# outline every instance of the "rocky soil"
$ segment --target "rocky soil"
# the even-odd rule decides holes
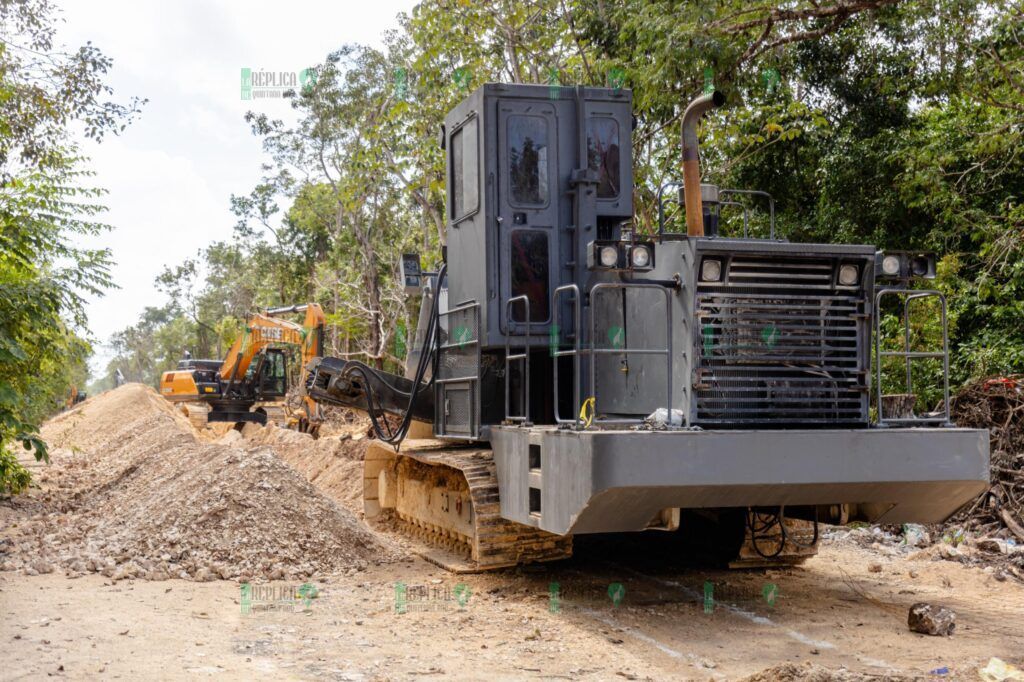
[[[140,385],[127,385],[91,399],[50,421],[42,432],[52,448],[53,465],[37,474],[42,493],[8,501],[0,509],[5,528],[0,540],[0,570],[23,569],[27,574],[46,573],[60,567],[73,575],[95,571],[111,578],[184,579],[292,579],[330,571],[361,571],[371,562],[387,561],[395,555],[348,511],[316,488],[303,475],[285,463],[269,445],[248,442],[235,430],[211,442],[195,431],[187,419],[151,389]],[[292,436],[312,442],[309,436],[285,433],[280,440]]]

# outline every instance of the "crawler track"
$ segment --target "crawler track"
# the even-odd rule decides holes
[[[501,518],[497,481],[492,453],[486,449],[459,449],[405,444],[400,454],[378,443],[373,445],[367,455],[364,478],[368,517],[372,511],[387,507],[390,500],[381,501],[379,485],[374,492],[374,479],[379,479],[382,471],[396,486],[395,504],[397,517],[409,534],[437,549],[423,553],[424,557],[450,570],[464,572],[487,570],[528,563],[568,558],[572,552],[572,536],[560,536]]]

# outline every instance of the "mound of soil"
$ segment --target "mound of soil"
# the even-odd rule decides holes
[[[384,547],[351,513],[320,492],[267,445],[239,442],[209,442],[199,437],[186,418],[150,388],[137,384],[130,384],[92,398],[51,420],[41,431],[52,449],[53,466],[42,469],[37,479],[43,490],[6,503],[7,529],[0,540],[0,569],[42,573],[61,565],[71,573],[98,572],[113,578],[268,579],[304,578],[315,573],[362,570],[368,563],[393,559],[393,551]]]
[[[369,421],[364,419],[352,423],[346,427],[334,426],[332,435],[317,438],[271,424],[264,426],[253,424],[246,425],[241,432],[234,431],[223,436],[220,441],[241,442],[247,445],[265,445],[271,447],[279,457],[304,476],[323,494],[334,500],[358,516],[362,517],[363,476],[362,472],[364,455],[369,438],[365,435],[369,429]]]

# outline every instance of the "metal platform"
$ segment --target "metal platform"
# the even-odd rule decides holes
[[[941,522],[987,488],[989,480],[989,448],[986,430],[951,428],[890,428],[806,430],[717,430],[693,431],[573,430],[548,427],[501,426],[490,429],[500,487],[501,513],[505,518],[559,534],[640,531],[663,509],[856,504],[856,518],[878,523]]]

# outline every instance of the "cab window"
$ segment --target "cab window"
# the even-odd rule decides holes
[[[547,123],[545,119],[538,116],[514,115],[509,117],[507,122],[508,164],[508,173],[510,181],[510,192],[512,203],[525,206],[542,206],[548,204],[548,160],[549,148]]]
[[[451,164],[451,175],[450,180],[452,191],[452,219],[457,220],[478,209],[479,203],[479,187],[477,132],[477,120],[474,116],[452,134],[450,144]]]
[[[545,322],[549,317],[549,269],[548,235],[544,232],[536,230],[516,230],[511,233],[511,297],[526,295],[529,301],[530,322]],[[511,313],[513,321],[526,322],[525,307],[521,303],[511,305]]]
[[[593,117],[588,119],[587,126],[588,164],[591,170],[598,171],[598,183],[597,194],[598,198],[613,198],[619,196],[620,180],[620,160],[619,129],[617,121],[613,118]]]

